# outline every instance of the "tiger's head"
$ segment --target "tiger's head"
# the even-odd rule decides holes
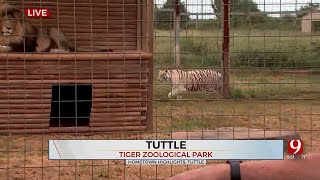
[[[0,9],[1,35],[5,37],[11,39],[8,41],[15,43],[21,42],[22,38],[22,36],[24,33],[24,27],[22,21],[23,16],[23,12],[18,9],[17,8],[6,3],[1,5]]]
[[[161,82],[166,81],[170,79],[170,75],[169,72],[170,74],[169,70],[165,69],[160,69],[159,72],[158,81]]]

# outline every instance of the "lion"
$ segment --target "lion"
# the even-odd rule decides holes
[[[64,33],[56,28],[38,28],[25,19],[23,21],[23,12],[19,9],[7,3],[1,5],[0,12],[1,25],[0,44],[0,52],[57,52],[75,52],[79,51],[86,52],[112,52],[112,49],[96,49],[92,50],[81,48],[75,48],[72,44],[64,34]]]

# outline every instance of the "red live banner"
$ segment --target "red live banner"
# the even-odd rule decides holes
[[[43,8],[26,8],[25,11],[25,13],[27,17],[36,18],[49,18],[51,15],[49,9]]]

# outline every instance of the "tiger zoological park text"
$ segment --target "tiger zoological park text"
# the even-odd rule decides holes
[[[211,151],[181,151],[177,152],[173,151],[164,151],[156,152],[144,151],[140,152],[136,151],[133,151],[129,152],[119,152],[120,156],[121,157],[132,158],[130,157],[141,158],[187,158],[191,157],[198,158],[212,158],[213,156],[213,152]]]

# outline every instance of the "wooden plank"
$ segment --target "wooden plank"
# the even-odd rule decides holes
[[[40,109],[44,110],[46,109],[50,109],[51,107],[51,103],[49,100],[47,103],[39,104],[7,104],[9,103],[0,104],[0,111],[4,112],[9,110],[22,109],[32,109],[36,111],[39,111]]]
[[[0,104],[6,104],[4,103],[13,104],[41,104],[46,102],[51,99],[40,99],[42,98],[36,99],[7,99],[5,98],[1,99],[0,97]],[[116,102],[146,102],[149,100],[145,97],[127,98],[113,98],[109,97],[111,98],[95,98],[94,101],[96,103]]]
[[[141,116],[141,112],[139,111],[134,111],[130,112],[126,111],[122,112],[115,112],[108,110],[107,110],[103,113],[99,113],[99,117],[98,114],[96,116],[95,114],[91,116],[91,120],[94,121],[99,121],[99,119],[101,119],[102,116],[102,119],[110,118],[115,117],[124,116],[122,117],[131,116]]]
[[[132,42],[136,43],[137,38],[136,35],[124,34],[121,36],[122,35],[113,36],[115,35],[107,36],[102,35],[104,34],[96,35],[100,33],[90,33],[92,34],[86,33],[78,33],[78,31],[74,38],[72,37],[69,38],[75,40],[76,39],[78,43],[85,41],[97,41],[99,38],[99,40],[108,41],[117,41],[130,43]],[[70,34],[70,35],[75,33],[67,33]],[[94,42],[91,43],[94,44]]]
[[[90,83],[90,81],[81,79],[67,80],[62,79],[58,80],[0,80],[0,84],[10,83],[11,84],[25,84],[26,86],[30,84],[34,84],[49,83],[55,84],[62,83]],[[145,83],[149,82],[145,79],[96,79],[94,80],[95,84],[100,84],[113,83],[134,84],[141,83]]]
[[[24,115],[22,114],[34,113],[32,114],[46,115],[50,114],[51,110],[51,104],[47,103],[49,104],[44,104],[43,106],[38,104],[33,108],[31,108],[29,104],[25,104],[25,106],[11,106],[6,108],[0,109],[0,113],[3,114],[3,117],[9,117],[10,115],[21,114],[22,117]],[[111,112],[136,112],[136,110],[130,110],[133,109],[139,109],[139,111],[144,111],[146,104],[144,103],[145,104],[137,105],[139,104],[132,105],[118,106],[114,106],[106,104],[107,105],[98,107],[96,106],[92,108],[92,114],[108,114]]]
[[[117,111],[111,111],[110,109],[106,109],[106,111],[104,112],[96,113],[92,113],[91,116],[91,121],[98,122],[106,121],[110,122],[114,121],[139,120],[143,119],[143,118],[147,116],[142,116],[140,113],[145,111],[121,111],[115,112]]]
[[[45,59],[46,61],[55,60],[53,61],[62,60],[74,60],[81,61],[96,60],[105,61],[109,59],[116,60],[124,60],[122,59],[130,60],[151,59],[149,58],[153,56],[152,55],[151,53],[134,53],[127,52],[129,53],[122,52],[124,53],[59,53],[61,54],[55,53],[33,53],[27,54],[29,53],[0,53],[0,61],[3,60],[33,60],[31,61],[37,60],[41,60]]]
[[[40,4],[42,9],[43,8],[48,8],[50,12],[52,18],[56,18],[59,12],[59,18],[63,18],[66,13],[71,13],[69,12],[76,13],[80,13],[87,16],[91,14],[91,11],[93,15],[94,14],[98,12],[112,13],[121,12],[119,13],[126,12],[132,12],[132,13],[136,12],[135,6],[136,8],[137,4],[136,3],[132,4],[113,4],[109,2],[107,5],[106,2],[102,3],[93,3],[89,4],[89,3],[82,4],[77,1],[76,3],[71,2],[67,3],[58,2],[60,3],[58,4],[57,4],[53,2],[47,3],[49,2],[35,3],[25,2],[25,6],[23,7],[34,8],[40,8]],[[22,6],[16,3],[12,3],[12,5],[14,5],[19,8],[23,8]],[[87,14],[84,13],[87,12]]]
[[[96,41],[91,43],[90,41],[88,44],[88,41],[77,41],[77,44],[80,46],[88,45],[91,46],[103,46],[107,48],[112,49],[111,47],[114,45],[117,46],[127,47],[125,46],[134,47],[136,46],[136,42],[130,42],[122,40],[116,39],[114,40],[117,42],[113,42],[107,41],[109,42],[102,41],[104,42],[98,42]]]
[[[8,94],[10,95],[6,95],[0,96],[0,100],[12,100],[10,101],[19,100],[51,100],[52,95],[50,94],[36,95],[38,94]],[[96,95],[94,94],[93,96],[94,100],[97,99],[103,99],[108,100],[114,98],[122,98],[126,99],[133,98],[145,98],[147,97],[147,93],[134,93],[136,94],[128,93],[121,93],[123,94],[117,93],[105,93],[107,94]],[[27,104],[27,101],[26,102]]]
[[[135,96],[139,96],[147,93],[147,90],[146,89],[142,90],[136,89],[108,89],[102,89],[98,90],[94,90],[93,93],[93,97],[97,97],[117,95]],[[51,96],[51,92],[48,88],[47,91],[41,91],[41,89],[36,89],[32,91],[28,90],[20,89],[22,90],[14,90],[16,91],[11,90],[7,91],[8,90],[0,90],[0,97],[21,96],[36,95],[46,97]]]
[[[42,119],[9,119],[5,120],[1,119],[0,122],[0,130],[3,129],[20,129],[24,128],[28,129],[45,128],[49,127],[50,118],[44,118]],[[142,122],[146,122],[146,116],[115,116],[102,118],[102,116],[98,117],[92,117],[90,120],[90,126],[95,126],[106,127],[111,125],[109,124],[112,124],[117,125],[115,124],[121,125],[121,123],[125,124],[126,123],[130,123],[133,125],[138,125]]]
[[[77,5],[82,4],[93,4],[91,5],[103,4],[111,6],[111,5],[115,6],[116,5],[121,5],[131,4],[135,4],[136,0],[108,0],[106,4],[106,1],[104,0],[77,0],[76,3]],[[56,1],[44,1],[40,2],[30,1],[24,1],[25,6],[31,4],[38,5],[37,7],[41,5],[49,4],[58,5],[63,5],[70,4],[74,5],[75,4],[74,1],[66,0],[59,0],[58,2]],[[6,2],[10,2],[10,4],[14,4],[23,6],[21,4],[21,2],[20,1],[14,0],[6,0]],[[63,7],[65,6],[60,6]]]
[[[8,109],[4,109],[2,110],[1,111],[0,118],[34,118],[38,117],[43,118],[48,117],[49,113],[50,113],[50,109],[44,109],[40,111],[36,111],[33,109],[19,109],[21,110],[16,109],[15,111]],[[104,109],[98,113],[92,114],[95,115],[99,115],[97,114],[103,115],[104,112],[129,112],[142,111],[146,111],[147,109],[147,107],[142,107],[136,106],[138,107],[134,107],[130,106],[132,107],[109,107]]]
[[[19,80],[28,80],[26,81],[32,80],[30,81],[37,80],[43,80],[43,81],[63,79],[64,80],[76,80],[74,79],[80,80],[84,80],[89,81],[87,80],[92,80],[93,84],[96,80],[111,79],[127,79],[125,80],[134,79],[138,80],[140,79],[142,80],[147,78],[146,75],[134,74],[124,74],[121,73],[117,74],[112,74],[106,75],[108,74],[102,75],[96,75],[96,74],[91,76],[89,75],[85,76],[81,74],[69,75],[59,75],[61,76],[53,75],[49,75],[43,74],[43,75],[39,77],[39,75],[27,75],[27,76],[22,74],[16,75],[0,75],[0,81],[8,81],[7,79],[9,79],[9,81]],[[106,83],[108,82],[107,80]]]
[[[28,86],[26,86],[23,84],[6,84],[0,85],[0,89],[5,90],[11,89],[9,91],[9,92],[13,90],[19,89],[26,90],[31,90],[35,89],[39,91],[40,95],[42,91],[46,89],[51,89],[52,85],[51,83],[43,83],[41,84],[32,84]],[[147,85],[148,84],[139,84],[141,83],[133,84],[111,84],[113,83],[107,84],[95,84],[93,85],[94,89],[106,90],[107,91],[111,89],[139,89],[143,90],[146,89]]]
[[[109,3],[106,4],[110,5],[119,4],[119,5],[128,4],[133,4],[137,1],[135,0],[110,0],[106,1]],[[107,2],[104,0],[77,0],[77,4],[80,3],[95,3],[93,4],[104,3],[104,4]],[[68,0],[60,0],[59,3],[62,2],[70,3],[70,1]],[[47,2],[42,2],[45,3]]]
[[[35,53],[25,53],[26,56],[25,59],[11,59],[13,60],[8,59],[8,61],[0,61],[0,65],[6,65],[2,68],[8,68],[15,67],[11,65],[19,65],[23,68],[25,66],[41,65],[42,67],[47,69],[49,66],[54,66],[50,68],[56,68],[60,69],[64,67],[72,67],[74,68],[77,64],[77,68],[84,69],[91,69],[94,67],[88,67],[88,65],[96,67],[99,67],[100,65],[104,65],[103,69],[108,69],[108,66],[113,67],[111,66],[120,65],[135,64],[137,65],[142,64],[146,64],[148,61],[148,59],[143,57],[149,57],[150,59],[151,54],[145,55],[144,53],[132,52],[110,53],[107,57],[109,56],[109,58],[104,59],[100,59],[100,62],[95,60],[99,60],[100,56],[95,56],[100,54],[98,53],[90,53],[92,52],[86,53],[79,52],[77,53],[68,53],[60,54],[60,59],[45,59],[51,56],[55,56],[58,54],[49,53],[45,54]],[[18,56],[24,53],[7,53],[8,56]],[[74,57],[73,61],[65,61],[66,56],[68,59],[70,55]],[[115,59],[111,59],[115,57],[110,57],[111,54],[119,56]],[[31,59],[33,57],[39,58],[41,59]],[[85,60],[84,57],[91,57]],[[27,56],[33,55],[31,58]],[[30,59],[27,61],[23,61],[26,59]],[[84,59],[80,62],[79,59]],[[86,67],[81,67],[82,64]],[[133,55],[134,57],[129,56]]]
[[[130,25],[137,24],[138,19],[132,17],[124,20],[120,20],[115,17],[109,17],[109,15],[110,14],[106,13],[105,14],[97,16],[81,16],[81,19],[88,21],[92,19],[96,20],[98,21],[92,22],[94,21],[90,21],[90,26],[94,27],[99,28],[99,24],[95,22],[98,22],[103,21],[107,24],[100,24],[101,26],[108,27],[108,24],[109,24],[116,25],[120,25],[118,24],[125,25]],[[53,25],[58,25],[59,23],[60,28],[65,28],[70,27],[72,26],[66,26],[68,27],[62,26],[62,25],[59,18],[52,18],[44,20],[32,22],[32,24],[33,24],[38,27],[47,27]],[[79,18],[80,17],[74,16],[73,14],[71,15],[64,15],[64,20],[76,20],[80,21]],[[77,26],[81,24],[74,24],[74,23],[70,25],[76,25],[77,28],[80,28]],[[135,13],[131,15],[133,16],[136,15]],[[85,27],[88,28],[88,27],[89,26]]]
[[[118,36],[119,38],[120,34],[125,34],[126,36],[137,37],[139,37],[134,35],[134,34],[136,30],[133,28],[125,28],[127,27],[126,25],[124,30],[122,26],[122,28],[120,32],[119,29],[111,28],[110,28],[107,23],[106,25],[92,25],[90,28],[90,33],[92,29],[92,36],[109,37],[113,37],[113,35]],[[66,24],[62,26],[60,24],[59,26],[56,24],[52,24],[49,26],[56,28],[60,27],[61,28],[63,29],[65,35],[69,37],[70,38],[75,37],[80,34],[89,33],[88,30],[88,26],[86,25],[79,25],[75,26],[71,24]],[[132,27],[138,23],[135,21],[126,21],[125,24],[132,25]],[[123,24],[122,22],[121,26]],[[76,32],[77,34],[74,33]]]
[[[13,63],[15,62],[8,63],[7,65],[3,64],[6,62],[0,60],[0,69],[6,72],[1,72],[1,74],[19,73],[23,74],[27,73],[32,74],[32,68],[36,72],[43,72],[43,74],[50,74],[52,73],[52,70],[58,70],[56,74],[63,73],[63,74],[86,73],[84,72],[90,73],[94,72],[95,74],[108,73],[114,74],[115,73],[121,73],[125,74],[136,73],[147,73],[148,71],[146,70],[147,66],[146,61],[142,59],[141,61],[137,60],[131,63],[128,62],[131,60],[126,60],[118,61],[118,63],[99,61],[103,63],[97,64],[94,62],[89,60],[81,62],[76,60],[77,61],[70,61],[71,64],[63,64],[63,61],[48,61],[48,65],[42,64],[31,64],[36,61],[31,61],[23,65],[19,62]],[[70,71],[59,72],[64,70],[68,70]],[[45,59],[41,60],[45,62]],[[34,69],[36,68],[42,68],[40,69]],[[48,73],[45,71],[49,71]]]
[[[26,104],[24,108],[12,108],[0,109],[0,114],[2,114],[7,117],[8,117],[12,115],[21,114],[21,116],[25,116],[23,115],[25,114],[31,113],[30,114],[47,115],[50,114],[51,110],[50,108],[40,108],[36,109],[34,108],[30,108],[28,104]],[[38,106],[41,107],[41,105]]]
[[[91,122],[93,122],[89,124],[99,124],[103,126],[102,122],[103,124],[104,122],[106,127],[110,122],[132,122],[138,124],[140,123],[138,122],[144,121],[146,120],[146,116],[129,116],[115,117],[117,116],[111,117],[107,117],[100,115],[99,116],[95,115],[97,116],[92,116]]]
[[[49,123],[44,123],[46,124],[0,124],[0,132],[1,130],[14,129],[34,129],[49,128]]]
[[[129,61],[131,60],[122,60],[117,63],[109,62],[111,63],[105,62],[96,65],[93,61],[86,61],[80,62],[82,61],[70,62],[74,64],[63,64],[63,61],[57,62],[59,61],[47,61],[48,65],[42,64],[38,64],[37,65],[35,61],[31,61],[23,65],[19,62],[14,63],[5,65],[1,65],[1,61],[0,62],[0,69],[5,72],[1,72],[2,75],[20,74],[36,74],[41,71],[44,74],[78,74],[76,73],[83,74],[93,74],[91,73],[98,74],[118,74],[116,73],[129,74],[134,73],[139,74],[143,74],[147,73],[147,65],[145,60],[140,61],[136,60],[130,64]],[[32,63],[35,62],[35,64]]]
[[[50,134],[54,133],[58,133],[60,134],[65,133],[69,134],[70,133],[86,133],[109,132],[116,132],[120,133],[125,131],[129,131],[131,132],[135,131],[140,132],[146,130],[146,126],[142,126],[138,125],[140,126],[136,126],[112,127],[76,127],[78,128],[72,127],[55,128],[43,129],[31,129],[23,130],[25,129],[6,130],[2,130],[1,129],[0,134],[46,134],[50,133]]]
[[[0,103],[0,110],[1,112],[12,111],[19,109],[31,109],[37,111],[40,109],[44,110],[46,109],[50,109],[51,107],[51,101],[46,101],[48,102],[44,102],[41,104],[16,104]],[[146,102],[122,102],[116,103],[118,102],[113,102],[97,103],[93,101],[93,108],[92,112],[108,112],[104,109],[106,108],[113,107],[144,107],[146,104]]]
[[[102,9],[94,9],[94,11],[92,11],[92,15],[89,10],[88,12],[88,7],[77,7],[77,8],[70,10],[72,9],[67,9],[59,10],[59,17],[54,15],[52,15],[53,20],[57,19],[57,20],[61,21],[68,20],[77,20],[73,23],[77,23],[76,24],[80,22],[81,18],[87,16],[92,17],[93,20],[89,23],[96,23],[100,24],[101,22],[94,19],[94,17],[101,16],[106,16],[108,21],[113,20],[127,21],[132,20],[136,20],[136,16],[137,12],[135,11],[117,11],[121,9],[112,9],[112,11],[107,11],[106,8],[104,12]],[[42,20],[45,21],[47,20]]]
[[[56,67],[58,62],[58,67],[63,66],[68,66],[78,64],[86,64],[97,65],[101,64],[114,65],[135,64],[139,64],[144,61],[146,63],[148,59],[144,57],[149,57],[152,55],[144,55],[144,53],[132,53],[128,52],[108,53],[108,54],[93,52],[84,53],[80,52],[74,53],[63,53],[59,54],[49,53],[25,53],[26,57],[24,59],[14,59],[6,61],[1,62],[1,64],[6,65],[14,65],[18,64],[23,65],[31,65],[35,64],[42,65],[44,68],[50,65],[55,65]],[[18,56],[24,53],[7,53],[8,59],[11,56],[16,56],[20,57]],[[66,61],[67,58],[72,58],[69,56],[73,56],[73,61]],[[33,59],[30,57],[32,55],[37,59]],[[25,59],[30,59],[26,62],[24,62]],[[81,62],[78,60],[83,59]],[[61,59],[57,59],[57,57],[60,58]],[[105,58],[101,60],[100,58]],[[45,62],[48,63],[49,64],[45,64]],[[101,61],[95,61],[99,60]],[[90,67],[85,67],[88,68]]]
[[[140,126],[142,122],[143,121],[139,122],[141,121],[137,121],[133,122],[108,122],[107,124],[105,123],[91,123],[90,126],[93,127],[107,127],[122,126]],[[142,126],[145,126],[145,124],[142,124]]]
[[[73,28],[69,30],[74,30],[74,28],[78,29],[79,28],[78,25],[80,26],[82,25],[83,26],[87,24],[86,29],[89,30],[97,28],[106,27],[106,23],[108,23],[107,25],[108,29],[118,29],[119,31],[116,31],[119,33],[123,31],[120,31],[129,28],[127,29],[135,29],[136,27],[134,22],[136,22],[136,19],[126,20],[124,21],[120,19],[110,20],[111,19],[103,20],[92,20],[94,21],[86,20],[82,21],[73,19],[65,19],[61,20],[57,21],[59,22],[54,21],[50,21],[44,26],[42,26],[43,27],[52,27],[59,25],[59,26],[63,31],[64,33],[67,29],[68,28]],[[40,25],[37,25],[37,27],[41,27],[40,23]]]
[[[125,47],[118,45],[117,46],[113,45],[112,46],[112,48],[114,52],[123,52],[127,51],[136,50],[136,46],[135,45],[133,46],[125,46]],[[76,47],[88,48],[86,49],[91,49],[91,48],[93,45],[89,44],[80,44]],[[103,45],[94,45],[95,49],[96,48],[102,49],[107,48],[109,48],[107,47]],[[111,48],[110,46],[109,49],[110,48]]]
[[[126,72],[124,68],[112,69],[108,70],[104,69],[98,69],[95,71],[88,69],[76,69],[76,70],[72,68],[68,69],[41,69],[32,71],[33,68],[23,69],[19,69],[19,67],[15,67],[18,69],[3,70],[0,74],[0,79],[3,80],[26,79],[26,80],[31,79],[48,80],[57,79],[55,80],[64,79],[75,79],[75,78],[92,80],[92,83],[96,79],[108,79],[121,78],[121,79],[125,78],[130,79],[134,78],[139,79],[145,79],[147,76],[147,68],[144,68],[144,70],[140,70],[140,67],[134,66],[129,66],[136,69],[131,69],[129,70],[127,66],[128,71]],[[41,83],[44,84],[46,83]]]
[[[24,7],[31,7],[38,8],[42,7],[42,8],[47,7],[56,8],[58,5],[59,9],[71,9],[74,7],[78,8],[79,7],[83,7],[90,8],[91,5],[93,9],[101,7],[107,7],[108,9],[112,9],[116,7],[120,9],[127,9],[127,8],[136,6],[136,0],[132,1],[133,2],[122,1],[116,2],[112,2],[108,0],[108,2],[104,1],[97,2],[93,1],[88,1],[84,2],[84,1],[77,0],[76,2],[72,1],[58,1],[60,2],[54,1],[49,1],[43,2],[45,1],[40,2],[32,1],[24,1]],[[13,4],[16,6],[21,8],[23,7],[21,3],[22,2],[12,1],[6,1],[8,2],[12,2],[9,4]]]
[[[50,74],[52,70],[58,70],[57,74],[69,74],[89,72],[90,73],[95,72],[95,74],[104,73],[111,73],[109,74],[120,73],[126,74],[135,73],[147,73],[148,71],[146,70],[147,66],[147,62],[143,59],[139,60],[130,61],[132,60],[118,60],[118,63],[105,61],[100,61],[102,63],[97,63],[99,61],[93,62],[96,60],[78,61],[79,60],[73,61],[69,61],[69,63],[63,61],[47,61],[47,64],[40,64],[34,61],[30,61],[23,64],[19,62],[11,62],[4,65],[5,61],[0,62],[0,69],[7,72],[2,72],[2,74],[16,73],[12,70],[18,70],[15,72],[23,74],[27,73],[32,74],[32,69],[36,72],[41,72],[45,70],[42,74]],[[34,69],[36,68],[42,68],[40,69]],[[64,72],[63,70],[69,70]],[[47,71],[49,71],[48,73],[44,73]],[[41,61],[46,61],[44,59]]]
[[[48,74],[52,73],[51,70],[58,70],[57,74],[62,72],[59,71],[66,70],[70,70],[61,73],[69,74],[81,72],[81,73],[85,72],[90,73],[95,72],[95,74],[104,73],[124,73],[128,74],[133,73],[147,73],[148,71],[146,70],[147,66],[147,61],[144,59],[139,60],[137,59],[133,61],[129,59],[129,60],[124,59],[117,62],[100,61],[101,62],[102,63],[98,63],[99,61],[91,60],[84,61],[80,61],[76,60],[67,62],[63,60],[58,61],[47,61],[47,64],[43,64],[35,61],[28,61],[24,64],[21,64],[21,62],[13,60],[9,63],[0,60],[0,69],[7,72],[0,72],[3,74],[15,73],[13,70],[18,70],[17,73],[25,74],[26,73],[32,74],[32,69],[36,72],[41,72],[44,70],[46,71],[42,74]],[[47,60],[43,59],[37,60],[38,61],[43,62]],[[44,73],[49,70],[50,72]],[[34,69],[36,68],[42,68],[40,69]]]
[[[145,107],[146,105],[146,103],[144,102],[129,102],[113,103],[107,102],[103,104],[94,103],[93,107],[93,111],[91,112],[108,112],[104,109],[111,107]]]
[[[58,22],[50,22],[46,25],[49,27],[52,27],[61,28],[63,32],[67,33],[71,32],[71,33],[75,32],[80,33],[88,33],[92,30],[97,29],[106,29],[103,32],[111,35],[114,34],[126,32],[130,32],[131,35],[134,35],[134,32],[136,25],[135,21],[130,21],[118,22],[110,24],[105,22],[101,25],[97,24],[92,24],[92,26],[84,23],[76,24],[68,22],[60,22],[59,20],[59,27],[57,23]],[[102,36],[105,36],[105,34],[102,34]]]
[[[129,112],[144,111],[142,112],[147,111],[146,103],[144,106],[140,105],[130,106],[117,106],[119,107],[114,106],[110,106],[110,108],[107,104],[105,107],[94,107],[92,111],[95,115],[99,115],[97,114],[103,115],[104,113],[113,112]]]
[[[18,119],[42,119],[49,118],[49,115],[47,114],[37,114],[39,113],[30,114],[32,113],[28,114],[24,114],[19,113],[15,114],[0,114],[0,118],[2,119],[6,118],[9,119],[13,118]]]
[[[0,124],[26,124],[24,123],[31,124],[47,124],[48,127],[50,121],[49,118],[32,119],[15,119],[9,118],[11,119],[7,118],[9,119],[0,119]]]
[[[37,95],[42,94],[40,95],[47,94],[51,94],[52,92],[51,87],[47,88],[49,89],[43,89],[39,88],[35,89],[4,89],[0,88],[0,96],[7,95],[8,93],[11,94],[39,94]],[[125,89],[123,88],[113,88],[103,89],[105,88],[97,89],[95,88],[93,91],[94,94],[98,94],[115,93],[146,93],[147,91],[146,89],[130,88]]]
[[[140,116],[141,112],[110,112],[108,113],[104,113],[101,115],[97,117],[91,116],[90,121],[93,122],[111,122],[113,121],[113,117],[125,117],[129,116],[134,117],[132,116],[139,117],[138,120],[140,120],[140,117],[143,121],[145,117],[146,116]],[[25,123],[32,124],[43,123],[41,124],[49,123],[50,119],[50,117],[49,116],[45,118],[43,117],[30,118],[26,118],[22,117],[24,115],[20,115],[22,116],[18,118],[11,118],[13,117],[7,118],[9,117],[0,119],[0,124],[23,124]]]

